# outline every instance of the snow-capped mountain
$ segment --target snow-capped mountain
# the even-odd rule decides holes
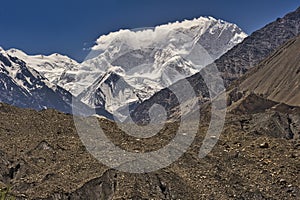
[[[1,93],[0,97],[0,101],[3,102],[20,107],[37,109],[38,110],[48,108],[53,108],[66,113],[72,113],[72,101],[76,101],[76,107],[73,107],[79,113],[86,115],[92,114],[94,111],[89,107],[76,98],[69,92],[57,85],[52,83],[39,72],[33,68],[41,69],[42,72],[45,72],[48,66],[37,65],[39,58],[29,59],[30,57],[18,50],[12,50],[6,51],[0,48],[0,89]],[[109,117],[110,114],[100,107],[95,111],[101,115]],[[25,58],[26,62],[15,55],[18,54]],[[53,69],[53,74],[57,75],[58,70]],[[55,66],[55,61],[48,65]],[[51,76],[51,72],[48,71],[47,74]],[[33,63],[27,62],[29,60]]]
[[[203,67],[212,62],[241,41],[247,36],[241,29],[234,24],[208,17],[201,17],[197,19],[171,23],[155,27],[135,30],[122,30],[102,36],[98,39],[90,54],[84,62],[80,64],[66,56],[54,54],[48,56],[42,55],[29,55],[17,49],[1,50],[1,101],[23,107],[29,107],[37,109],[48,107],[55,108],[64,112],[71,112],[71,105],[72,97],[76,96],[80,106],[89,109],[80,100],[92,107],[104,112],[103,108],[118,115],[120,120],[128,104],[131,110],[139,103],[149,98],[156,92],[183,78],[190,76],[196,73]]]
[[[102,36],[98,39],[89,56],[80,66],[80,70],[67,72],[60,78],[59,85],[63,83],[65,88],[82,99],[86,103],[92,106],[104,106],[110,112],[120,111],[124,105],[137,103],[150,97],[156,92],[183,78],[190,76],[196,73],[203,67],[212,62],[244,39],[247,35],[236,25],[209,17],[201,17],[197,19],[182,21],[159,26],[151,29],[150,28],[135,30],[122,30]]]
[[[4,102],[22,107],[29,107],[39,109],[50,107],[51,108],[58,107],[58,109],[63,111],[68,112],[68,103],[64,101],[64,97],[59,95],[58,96],[58,91],[63,89],[53,84],[52,84],[37,71],[32,68],[28,67],[25,62],[17,58],[12,56],[8,53],[1,49],[0,56],[0,65],[1,87],[0,85],[1,93],[1,101]]]
[[[43,76],[48,79],[51,83],[56,84],[58,84],[58,80],[60,80],[62,75],[67,71],[74,71],[78,70],[79,65],[78,62],[66,56],[55,53],[47,56],[45,55],[29,55],[22,51],[17,49],[10,49],[6,52],[11,56],[16,57],[22,60],[29,66],[37,71]],[[63,85],[59,85],[62,86],[63,88]]]

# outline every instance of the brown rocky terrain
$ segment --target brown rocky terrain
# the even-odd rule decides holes
[[[253,110],[251,114],[242,109],[235,113],[234,110],[228,114],[224,130],[217,144],[211,153],[203,159],[198,158],[198,151],[206,131],[208,122],[204,119],[199,127],[196,139],[189,150],[177,161],[171,165],[158,171],[144,174],[132,174],[110,169],[99,162],[88,153],[77,135],[72,116],[61,113],[54,110],[37,111],[17,108],[1,103],[0,112],[0,150],[1,154],[0,177],[2,188],[11,187],[11,194],[19,199],[184,199],[297,199],[300,195],[300,143],[299,139],[300,131],[300,115],[299,108],[293,107],[281,109],[271,104],[263,109],[255,109],[255,104],[252,104]],[[133,149],[144,151],[161,147],[160,145],[168,142],[173,135],[177,124],[168,124],[160,143],[154,138],[144,139],[139,144],[135,144],[120,131],[113,122],[101,118],[100,123],[107,135],[111,137],[116,144],[129,151]]]
[[[242,81],[239,85],[239,89],[243,91],[249,90],[261,95],[267,98],[275,101],[284,103],[296,106],[300,106],[300,37],[296,37],[298,38],[293,39],[280,48],[273,54],[265,60],[248,75],[246,79]]]

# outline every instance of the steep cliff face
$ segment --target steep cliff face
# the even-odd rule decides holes
[[[257,65],[261,61],[272,53],[278,48],[289,40],[300,34],[300,7],[296,10],[288,14],[281,18],[279,18],[275,21],[256,31],[244,40],[241,44],[237,45],[231,50],[225,54],[219,59],[215,62],[218,68],[224,77],[226,85],[230,84],[232,80],[236,79],[243,75],[247,70]]]

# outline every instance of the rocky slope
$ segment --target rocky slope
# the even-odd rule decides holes
[[[250,91],[263,96],[268,99],[294,106],[300,106],[300,50],[300,37],[291,40],[269,57],[263,61],[260,65],[250,72],[245,80],[239,81],[239,90],[244,91]]]
[[[154,172],[142,174],[135,174],[125,173],[110,169],[99,162],[88,153],[77,135],[72,116],[52,110],[37,111],[17,108],[3,104],[0,105],[0,155],[0,185],[3,191],[7,188],[11,188],[10,195],[22,199],[45,199],[49,200],[74,199],[187,199],[193,200],[206,199],[297,199],[300,194],[299,180],[300,158],[300,143],[299,136],[300,109],[295,107],[288,109],[274,109],[269,107],[265,109],[253,109],[251,114],[242,109],[236,114],[232,111],[227,115],[225,127],[217,144],[209,155],[201,160],[198,156],[198,152],[208,126],[208,121],[202,120],[195,140],[187,152],[178,160],[166,168]],[[99,122],[104,131],[115,144],[129,151],[142,152],[158,149],[167,144],[174,135],[177,125],[172,123],[168,124],[159,137],[137,140],[125,134],[111,121],[102,118]],[[248,102],[247,106],[255,107],[255,100],[253,105]]]
[[[220,73],[220,76],[223,78],[225,87],[227,87],[235,80],[239,78],[248,71],[248,69],[252,68],[286,42],[300,33],[300,7],[297,10],[288,14],[282,18],[278,19],[255,32],[248,37],[242,42],[230,50],[214,62],[213,65],[216,66]],[[178,103],[174,95],[167,89],[163,89],[155,94],[149,99],[145,101],[132,112],[132,117],[137,121],[148,120],[147,112],[152,105],[156,103],[161,104],[165,107],[170,117],[178,105]],[[187,78],[193,88],[200,99],[202,101],[210,96],[205,82],[200,72],[192,76]],[[171,87],[180,87],[183,81],[179,81]],[[210,69],[212,65],[208,65],[203,69]]]

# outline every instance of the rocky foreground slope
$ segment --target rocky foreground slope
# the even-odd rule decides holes
[[[197,200],[202,199],[297,199],[300,195],[300,142],[299,138],[300,128],[300,108],[287,106],[275,102],[267,104],[262,110],[260,104],[255,105],[256,100],[244,102],[253,109],[251,113],[245,112],[241,107],[233,109],[228,113],[224,130],[217,144],[211,153],[203,159],[198,158],[198,152],[206,130],[208,121],[204,119],[200,126],[195,140],[188,151],[178,161],[167,167],[155,172],[143,174],[129,174],[110,169],[99,162],[88,153],[76,133],[72,116],[52,110],[37,111],[17,108],[4,104],[0,104],[0,184],[4,192],[6,187],[11,189],[10,194],[18,199],[92,199],[193,199]],[[173,136],[178,125],[169,123],[162,133],[160,139],[154,137],[137,141],[121,132],[112,121],[100,119],[101,126],[114,143],[129,151],[147,151],[157,149],[168,143]]]

